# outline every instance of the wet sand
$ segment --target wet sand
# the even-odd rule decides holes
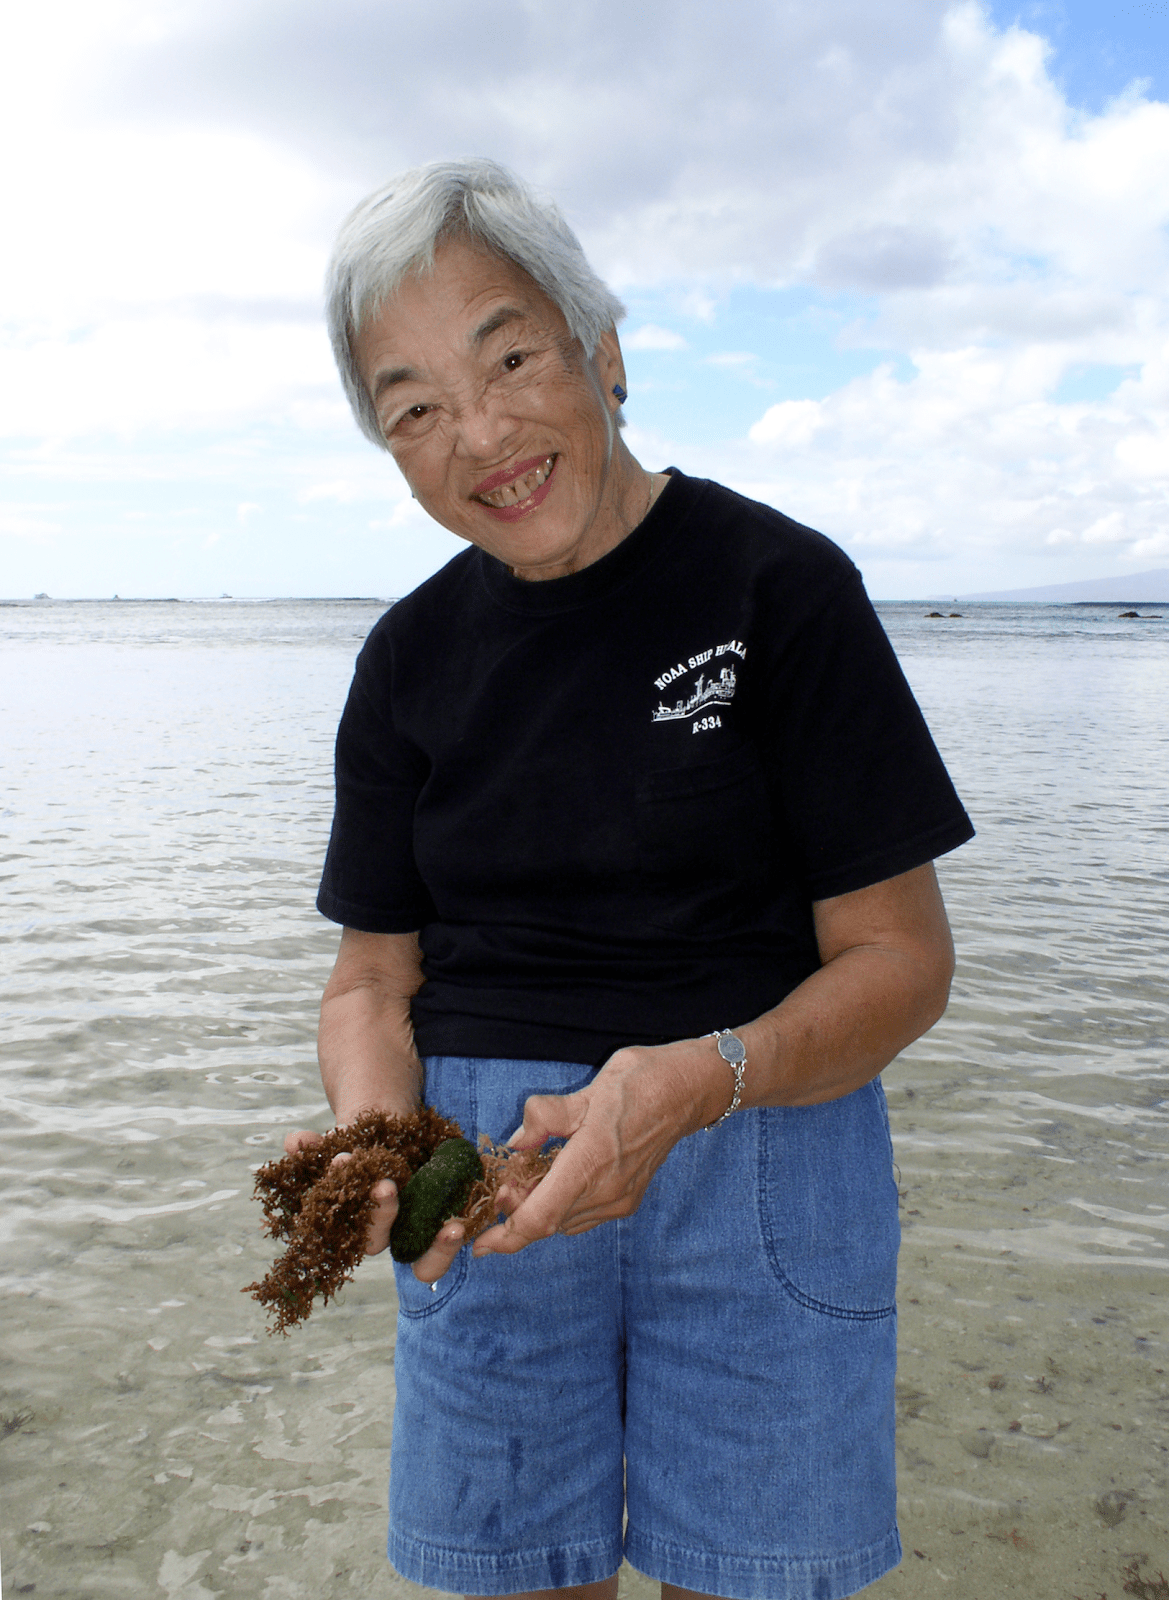
[[[238,1288],[264,1269],[267,1253],[240,1192],[207,1208],[143,1220],[139,1232],[101,1230],[54,1282],[9,1301],[8,1363],[3,1391],[3,1593],[64,1600],[235,1597],[264,1600],[343,1595],[399,1597],[419,1591],[390,1572],[382,1555],[393,1382],[392,1278],[385,1262],[369,1262],[341,1300],[284,1341],[266,1336],[258,1309]],[[906,1553],[902,1566],[866,1593],[912,1599],[948,1591],[969,1600],[1015,1595],[1047,1600],[1121,1600],[1123,1568],[1135,1562],[1150,1576],[1169,1565],[1169,1362],[1163,1272],[1108,1267],[1086,1274],[978,1245],[980,1198],[968,1161],[926,1171],[902,1161],[903,1215],[899,1413],[900,1520]],[[1010,1204],[1043,1203],[1044,1176],[1001,1173]],[[630,1596],[656,1595],[656,1585],[627,1569],[623,1586]],[[157,1251],[165,1250],[169,1269],[160,1295]]]
[[[903,1255],[898,1407],[899,1518],[906,1557],[898,1570],[867,1591],[875,1596],[925,1596],[951,1589],[962,1597],[1036,1596],[1041,1600],[1096,1600],[1103,1591],[1120,1600],[1123,1567],[1135,1562],[1149,1576],[1169,1567],[1169,1347],[1164,1335],[1164,1279],[1157,1275],[1103,1273],[1089,1283],[1032,1262],[991,1263],[969,1251],[919,1241],[910,1235]],[[943,1218],[948,1209],[939,1184],[915,1184],[911,1195]],[[948,1216],[960,1226],[970,1218],[951,1206]]]

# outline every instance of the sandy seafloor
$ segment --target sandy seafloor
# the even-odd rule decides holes
[[[271,1260],[249,1198],[253,1165],[277,1153],[287,1127],[328,1124],[312,1058],[315,1006],[336,942],[310,906],[329,811],[328,749],[355,648],[378,606],[287,607],[283,610],[21,607],[0,609],[0,717],[7,732],[2,809],[5,910],[0,957],[0,1284],[0,1534],[4,1596],[272,1600],[409,1594],[382,1556],[393,1378],[394,1294],[387,1262],[369,1262],[341,1300],[285,1341],[268,1338],[258,1308],[239,1292]],[[986,607],[938,632],[914,606],[881,608],[980,835],[941,866],[960,956],[950,1013],[885,1074],[902,1189],[899,1408],[901,1567],[865,1592],[874,1596],[1120,1600],[1125,1570],[1169,1573],[1169,1090],[1168,637],[1118,624],[1113,613]],[[626,1569],[623,1593],[649,1596],[658,1587]]]

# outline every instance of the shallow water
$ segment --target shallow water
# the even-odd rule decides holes
[[[391,1576],[381,1556],[392,1372],[393,1298],[389,1269],[371,1262],[343,1300],[285,1342],[267,1339],[258,1307],[238,1293],[270,1260],[249,1198],[252,1166],[276,1153],[286,1128],[328,1121],[314,1062],[315,1010],[337,937],[311,908],[331,810],[330,747],[357,647],[384,604],[374,602],[47,603],[0,606],[0,859],[5,895],[0,957],[0,1225],[6,1305],[0,1385],[3,1593],[71,1597],[398,1595],[414,1589]],[[1120,621],[1115,608],[967,607],[964,618],[926,620],[922,606],[879,608],[980,835],[939,867],[960,953],[953,1002],[943,1022],[886,1073],[903,1191],[901,1459],[906,1563],[871,1592],[1052,1595],[1118,1595],[1125,1560],[1169,1567],[1169,1353],[1163,1312],[1169,1251],[1169,729],[1169,622]]]

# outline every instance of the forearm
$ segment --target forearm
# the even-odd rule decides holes
[[[417,941],[413,935],[368,936],[345,929],[337,962],[321,1002],[318,1054],[323,1085],[338,1124],[343,1126],[362,1110],[373,1109],[404,1116],[416,1108],[421,1095],[422,1072],[413,1037],[410,1001],[422,982]]]
[[[748,1061],[742,1105],[812,1105],[851,1093],[882,1071],[900,1051],[929,1029],[943,1013],[948,995],[948,975],[940,968],[930,968],[899,951],[864,947],[848,950],[810,976],[778,1006],[737,1030],[746,1047]]]
[[[393,1114],[406,1114],[417,1106],[421,1088],[421,1069],[407,1022],[403,1025],[400,1002],[396,1007],[372,989],[360,988],[322,1003],[318,1050],[322,1082],[339,1126],[349,1122],[362,1109],[378,1109]]]
[[[726,1018],[748,1052],[741,1106],[810,1105],[850,1094],[880,1072],[899,1052],[936,1022],[945,1009],[953,970],[953,945],[932,866],[927,865],[868,889],[814,906],[823,965],[771,1010],[754,1019]],[[675,1053],[674,1100],[690,1131],[720,1116],[730,1102],[734,1080],[731,1068],[719,1057],[713,1040],[692,1040],[665,1049]]]
[[[775,1008],[748,1022],[727,1021],[745,1045],[747,1055],[740,1107],[813,1105],[849,1094],[876,1076],[897,1054],[935,1022],[944,1009],[948,979],[939,972],[925,974],[917,964],[892,952],[863,948],[845,952],[813,974]],[[730,1106],[734,1084],[733,1068],[719,1056],[714,1038],[697,1038],[649,1049],[634,1047],[618,1052],[604,1070],[618,1076],[641,1076],[639,1091],[655,1107],[650,1116],[671,1128],[674,1140],[714,1124]]]

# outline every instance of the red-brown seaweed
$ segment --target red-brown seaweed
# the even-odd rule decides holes
[[[270,1332],[284,1333],[307,1318],[318,1295],[326,1305],[352,1277],[363,1256],[365,1236],[374,1208],[372,1188],[380,1178],[391,1178],[400,1190],[445,1140],[463,1136],[458,1124],[425,1106],[404,1119],[370,1111],[323,1136],[321,1142],[262,1166],[256,1173],[254,1194],[263,1204],[265,1233],[288,1241],[286,1249],[262,1281],[244,1286],[274,1319]],[[512,1188],[529,1188],[548,1171],[556,1151],[513,1152],[484,1138],[479,1141],[485,1176],[474,1185],[461,1215],[469,1242],[497,1220],[497,1194],[505,1182]],[[334,1156],[349,1152],[351,1159],[333,1166]]]

